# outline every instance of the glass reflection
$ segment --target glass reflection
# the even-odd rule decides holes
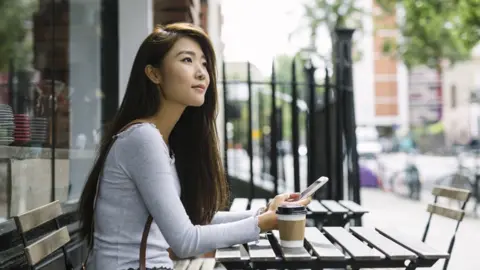
[[[94,149],[98,143],[101,118],[101,100],[103,96],[100,86],[101,81],[100,44],[101,24],[100,20],[101,0],[78,1],[74,0],[1,0],[0,5],[0,83],[0,220],[42,205],[56,199],[63,201],[77,199],[82,188],[90,165],[94,157]]]

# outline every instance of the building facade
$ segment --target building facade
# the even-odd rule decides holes
[[[442,121],[444,128],[446,143],[447,145],[458,144],[468,144],[471,140],[480,138],[480,54],[474,55],[472,60],[457,63],[445,69],[442,82],[444,91],[443,100],[443,117]]]
[[[374,0],[363,0],[358,2],[359,6],[363,9],[370,12],[373,16],[367,15],[362,17],[363,32],[360,39],[357,41],[357,45],[361,50],[361,59],[355,62],[354,71],[355,105],[357,124],[361,126],[376,127],[381,131],[384,130],[388,133],[393,127],[408,127],[408,90],[407,83],[408,81],[407,72],[404,64],[393,57],[385,54],[383,49],[384,45],[388,40],[392,40],[396,41],[400,38],[398,29],[396,27],[398,21],[402,19],[401,9],[397,9],[393,14],[385,14]]]
[[[0,18],[8,18],[13,24],[0,30],[0,35],[10,37],[0,45],[0,114],[0,154],[2,158],[0,165],[0,220],[57,199],[63,201],[78,199],[96,154],[103,126],[112,119],[124,94],[134,57],[142,40],[151,32],[155,24],[165,24],[173,22],[189,22],[206,27],[216,48],[220,64],[222,46],[220,41],[221,17],[219,0],[145,0],[127,1],[105,0],[37,0],[27,1],[7,0],[7,8],[0,10]],[[223,123],[223,115],[219,115],[219,123]]]

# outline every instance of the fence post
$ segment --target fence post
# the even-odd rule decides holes
[[[345,161],[351,162],[348,167],[348,194],[343,194],[343,177],[339,178],[341,185],[337,199],[345,199],[345,195],[352,198],[355,202],[360,203],[360,189],[359,176],[358,155],[356,147],[356,128],[354,104],[353,81],[353,65],[351,53],[352,51],[352,37],[355,29],[336,29],[335,66],[335,74],[337,90],[338,104],[340,114],[338,121],[340,124],[339,134],[345,139],[346,153],[350,155]],[[340,141],[341,152],[343,157],[343,141]],[[338,165],[343,168],[343,162]]]
[[[308,124],[308,161],[308,185],[312,184],[315,180],[315,168],[317,164],[317,157],[314,149],[316,149],[316,134],[315,121],[316,101],[316,85],[314,75],[316,69],[313,64],[311,58],[306,62],[305,69],[308,85],[309,99]]]
[[[332,162],[331,161],[332,156],[331,153],[331,142],[330,117],[330,110],[331,106],[330,97],[330,81],[328,69],[326,66],[325,71],[325,77],[324,81],[325,85],[324,92],[324,106],[325,114],[324,112],[325,120],[325,125],[324,132],[326,142],[324,151],[325,151],[325,171],[328,178],[332,179],[331,166]],[[328,186],[328,194],[333,194],[333,187],[332,183],[328,183],[327,188]]]
[[[295,58],[293,58],[291,70],[291,89],[292,93],[291,94],[292,98],[291,105],[291,114],[292,120],[291,118],[292,132],[292,150],[293,158],[294,180],[294,192],[300,192],[300,175],[299,154],[298,150],[299,146],[299,114],[297,104],[298,97],[298,93],[296,75],[296,63]]]
[[[260,152],[259,152],[261,160],[260,161],[261,167],[260,165],[260,170],[261,178],[263,178],[263,174],[265,173],[265,165],[266,161],[265,156],[265,141],[264,131],[263,129],[265,124],[264,121],[264,99],[262,91],[257,91],[258,97],[258,119],[259,119],[258,123],[259,129],[258,127],[259,137],[259,146]]]
[[[278,130],[276,112],[277,108],[276,103],[276,84],[275,67],[275,63],[273,60],[272,64],[271,83],[271,100],[272,98],[271,107],[271,113],[270,122],[271,120],[270,128],[271,126],[270,135],[270,174],[273,178],[274,184],[274,195],[278,194],[278,166],[277,135],[277,128]]]
[[[285,167],[285,149],[283,144],[280,144],[282,147],[280,151],[277,150],[278,181],[282,180],[284,187],[287,187],[287,183]],[[275,113],[276,120],[277,126],[277,130],[275,131],[277,134],[277,144],[278,146],[278,142],[284,142],[283,131],[284,123],[283,118],[283,114],[284,108],[281,103],[276,110]]]
[[[224,123],[223,127],[224,135],[224,166],[225,172],[227,176],[228,181],[229,181],[228,172],[228,128],[227,130],[228,122],[228,112],[227,105],[228,101],[227,90],[226,67],[226,64],[224,60],[222,63],[222,78],[223,94],[224,100],[223,105],[224,115]]]
[[[254,159],[253,152],[253,140],[252,136],[253,130],[252,126],[253,118],[252,120],[253,100],[252,82],[251,77],[251,66],[250,62],[247,62],[247,74],[248,96],[248,142],[247,149],[249,157],[249,163],[250,177],[249,181],[250,185],[250,199],[255,198],[255,188],[253,176],[253,157]]]

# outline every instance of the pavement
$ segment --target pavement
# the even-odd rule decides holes
[[[374,226],[393,227],[410,236],[421,239],[428,219],[428,214],[426,211],[427,204],[432,201],[432,197],[424,194],[421,201],[415,201],[390,193],[375,189],[362,188],[361,193],[361,204],[371,211],[363,217],[363,226]],[[448,269],[451,270],[480,270],[480,218],[476,218],[470,214],[462,221],[456,236],[456,239]],[[441,217],[433,216],[426,242],[426,243],[439,250],[443,250],[447,251],[452,236],[455,230],[456,221]],[[443,261],[438,261],[431,269],[443,269]],[[455,208],[456,204],[451,204],[451,207]],[[442,203],[449,203],[445,201],[439,201]]]

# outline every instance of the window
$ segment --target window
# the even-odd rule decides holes
[[[102,47],[103,42],[102,35],[102,4],[114,1],[94,0],[85,1],[65,0],[33,0],[29,1],[1,0],[6,2],[0,11],[0,19],[11,24],[0,28],[0,34],[3,38],[0,44],[0,152],[3,156],[0,161],[0,220],[4,219],[55,200],[63,201],[78,199],[95,156],[95,150],[99,141],[101,123],[105,114],[105,97],[111,94],[103,92],[105,72],[101,64],[105,62]],[[107,105],[115,111],[118,100],[118,94],[114,97],[115,105]],[[113,18],[115,28],[117,24],[115,14],[104,12]],[[112,43],[119,43],[110,37]]]

